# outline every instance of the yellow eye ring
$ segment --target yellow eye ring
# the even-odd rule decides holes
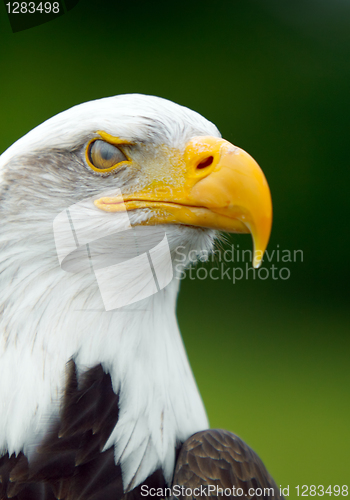
[[[101,134],[102,138],[96,137],[88,142],[85,153],[85,159],[90,168],[95,171],[101,173],[108,173],[123,165],[131,163],[131,160],[126,153],[117,146],[124,144],[127,145],[128,141],[123,142],[120,139],[112,138],[114,142],[106,140]],[[103,133],[104,136],[110,136],[107,134]]]

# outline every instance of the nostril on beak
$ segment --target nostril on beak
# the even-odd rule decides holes
[[[214,159],[213,156],[209,156],[203,160],[197,165],[197,169],[202,169],[207,167],[211,165],[212,164]]]

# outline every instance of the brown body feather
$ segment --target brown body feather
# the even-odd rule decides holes
[[[223,500],[242,496],[246,499],[263,500],[261,499],[279,500],[284,498],[279,494],[279,489],[256,453],[237,436],[227,431],[219,429],[211,429],[197,433],[189,438],[184,444],[180,452],[176,466],[173,484],[189,490],[182,489],[179,498],[185,500],[196,498],[194,494],[186,495],[196,488],[205,487],[211,485],[228,491],[235,487],[236,495],[222,495],[219,489],[219,495],[214,492],[208,495],[208,489],[202,488],[200,499],[205,500],[217,498]],[[249,494],[249,489],[256,491],[260,494]],[[237,493],[238,488],[242,488],[243,496],[241,490]],[[260,493],[259,487],[263,491],[261,496]]]

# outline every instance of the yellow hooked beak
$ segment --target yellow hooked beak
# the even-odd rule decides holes
[[[176,162],[176,173],[170,182],[158,178],[152,181],[143,190],[121,197],[105,197],[95,201],[96,207],[109,212],[116,212],[141,208],[152,208],[152,215],[144,224],[152,225],[161,224],[182,224],[210,228],[228,232],[252,234],[254,245],[253,266],[259,267],[270,236],[272,221],[272,205],[270,191],[264,174],[253,158],[243,150],[234,146],[226,140],[209,137],[194,137],[187,143],[184,154],[179,156]]]

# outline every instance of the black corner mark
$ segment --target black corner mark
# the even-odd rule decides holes
[[[13,33],[29,29],[53,20],[62,15],[73,8],[78,4],[79,0],[45,0],[47,1],[32,0],[20,1],[4,0],[5,8],[10,22],[11,28]]]

